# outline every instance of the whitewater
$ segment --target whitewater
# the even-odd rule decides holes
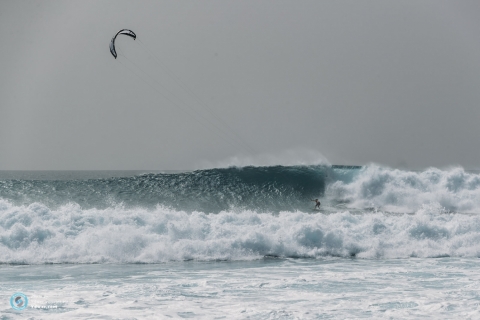
[[[0,312],[3,319],[33,319],[98,318],[106,319],[181,318],[291,319],[346,318],[479,318],[480,285],[480,173],[457,167],[443,169],[433,168],[417,171],[393,169],[371,164],[363,167],[320,165],[231,167],[179,172],[0,172]],[[20,312],[12,308],[9,297],[19,291],[28,297],[30,306]],[[313,210],[315,197],[322,201],[321,210]]]

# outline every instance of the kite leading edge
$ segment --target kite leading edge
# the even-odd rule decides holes
[[[115,43],[116,37],[120,34],[126,35],[132,37],[135,41],[136,37],[136,34],[131,30],[127,29],[123,29],[117,32],[117,33],[112,39],[110,43],[110,51],[112,55],[113,55],[115,59],[117,58],[117,54],[115,48]]]

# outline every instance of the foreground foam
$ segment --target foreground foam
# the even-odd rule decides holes
[[[190,213],[158,207],[153,210],[112,207],[105,209],[82,209],[78,204],[69,204],[54,211],[38,202],[27,206],[15,206],[5,201],[0,201],[0,251],[1,263],[41,264],[46,263],[156,263],[170,261],[197,260],[245,260],[258,259],[267,256],[303,258],[318,258],[328,256],[349,257],[353,256],[366,259],[451,256],[460,257],[480,257],[480,217],[475,215],[444,213],[437,207],[424,207],[413,215],[403,214],[397,215],[378,213],[356,215],[346,211],[327,215],[298,212],[285,212],[275,215],[245,211],[240,213],[224,212],[218,214]]]

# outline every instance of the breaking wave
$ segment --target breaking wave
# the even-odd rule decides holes
[[[73,203],[54,210],[37,203],[26,206],[16,206],[4,201],[0,201],[0,263],[32,264],[53,263],[157,263],[169,261],[198,260],[246,260],[262,258],[266,256],[288,258],[354,257],[366,259],[451,256],[458,257],[480,257],[480,216],[463,214],[443,213],[436,207],[425,207],[414,214],[387,214],[383,213],[353,214],[347,211],[328,214],[310,214],[302,212],[282,212],[277,215],[247,211],[240,212],[222,212],[215,214],[175,211],[160,207],[152,210],[115,207],[104,209],[83,209]]]
[[[338,171],[334,181],[328,185],[327,196],[338,203],[347,203],[349,208],[374,208],[381,210],[400,212],[414,212],[426,205],[441,207],[444,211],[470,213],[480,213],[480,174],[466,171],[462,168],[453,168],[446,170],[431,168],[419,172],[385,168],[375,165],[371,165],[355,171]]]
[[[129,177],[115,177],[102,179],[72,180],[0,180],[0,198],[18,205],[26,205],[37,202],[53,208],[73,202],[78,204],[83,208],[107,208],[119,204],[130,207],[154,208],[159,205],[176,210],[216,213],[231,209],[275,212],[306,209],[310,200],[323,194],[325,187],[325,176],[327,168],[323,166],[289,166],[255,167],[249,167],[200,170],[191,172],[173,173],[146,174]]]
[[[480,200],[480,175],[460,168],[444,170],[432,168],[419,172],[398,170],[372,165],[361,168],[352,167],[298,166],[252,167],[216,169],[170,174],[148,174],[131,177],[77,180],[0,180],[0,263],[29,264],[60,263],[156,263],[190,260],[247,260],[267,257],[296,258],[353,257],[367,259],[423,257],[480,257]],[[322,211],[312,211],[311,197],[321,197]]]

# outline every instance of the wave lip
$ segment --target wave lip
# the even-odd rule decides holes
[[[39,202],[28,206],[16,206],[0,200],[0,263],[33,264],[56,263],[161,263],[171,261],[197,260],[201,261],[224,260],[243,260],[260,259],[266,256],[285,258],[319,258],[332,257],[369,259],[423,257],[480,257],[480,216],[448,213],[440,214],[436,207],[425,207],[413,215],[376,213],[364,214],[353,214],[347,211],[328,214],[310,214],[302,212],[282,212],[278,215],[260,214],[250,211],[207,214],[199,212],[189,213],[159,207],[153,210],[116,207],[86,210],[75,204],[70,204],[53,211]]]

